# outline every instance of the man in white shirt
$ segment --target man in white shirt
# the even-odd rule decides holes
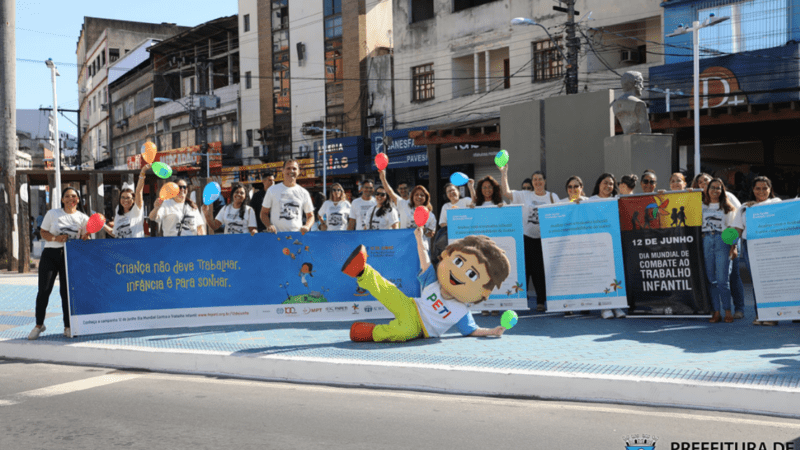
[[[373,196],[374,188],[374,180],[368,179],[362,183],[361,192],[361,197],[353,200],[348,221],[348,225],[347,230],[363,230],[367,229],[365,217],[366,212],[372,207],[376,205],[376,200]]]
[[[309,192],[295,182],[300,172],[298,160],[289,160],[284,162],[283,171],[283,183],[271,186],[264,197],[260,214],[260,219],[265,226],[265,230],[270,233],[300,231],[303,235],[310,230],[314,222],[313,213],[314,209]]]

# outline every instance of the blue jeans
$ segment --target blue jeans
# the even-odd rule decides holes
[[[703,234],[703,244],[705,261],[706,275],[710,285],[711,299],[712,310],[716,312],[721,310],[730,311],[732,299],[729,280],[732,266],[729,254],[731,246],[723,242],[719,232],[708,232]],[[721,302],[722,309],[719,308]]]

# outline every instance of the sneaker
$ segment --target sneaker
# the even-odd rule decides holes
[[[359,245],[351,254],[343,265],[341,269],[342,272],[351,277],[356,278],[364,271],[367,259],[367,253],[365,245]]]
[[[545,312],[546,310],[546,306],[543,304],[537,304],[536,309],[537,312]]]
[[[68,338],[72,338],[71,332],[71,328],[70,327],[66,327],[64,330],[64,336]]]
[[[740,319],[744,318],[744,314],[743,311],[736,311],[734,314],[733,318],[736,319]]]
[[[624,318],[626,317],[626,313],[621,309],[617,308],[613,310],[613,312],[616,318]]]
[[[41,327],[34,327],[32,331],[30,333],[28,337],[28,340],[34,340],[38,339],[39,335],[46,330],[46,328],[43,324]]]
[[[607,309],[602,311],[601,316],[604,319],[609,319],[614,318],[614,313],[610,310]]]

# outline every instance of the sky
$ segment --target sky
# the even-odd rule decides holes
[[[129,1],[107,0],[16,0],[16,109],[37,109],[41,107],[53,107],[53,94],[50,71],[43,61],[52,58],[61,76],[56,77],[58,109],[78,109],[78,104],[76,48],[78,39],[85,16],[123,20],[158,23],[166,22],[184,26],[194,26],[221,17],[238,14],[238,0],[141,0]],[[59,115],[59,130],[77,135],[77,114],[64,112],[65,116]]]

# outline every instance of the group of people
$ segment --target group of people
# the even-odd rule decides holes
[[[603,173],[597,178],[590,197],[585,193],[583,180],[578,176],[570,176],[565,183],[566,198],[547,190],[545,173],[537,171],[523,181],[520,190],[510,190],[507,165],[500,169],[500,181],[489,175],[476,182],[470,178],[467,184],[471,197],[462,199],[458,187],[451,184],[444,186],[448,202],[443,205],[437,222],[428,190],[419,184],[410,189],[408,183],[400,183],[395,191],[387,180],[385,171],[379,171],[380,186],[370,179],[361,182],[360,195],[351,202],[347,200],[343,187],[338,183],[331,184],[329,198],[316,207],[309,192],[296,182],[301,170],[297,160],[288,160],[282,166],[283,182],[276,184],[273,174],[263,178],[264,190],[256,192],[249,203],[247,190],[244,185],[236,183],[231,186],[231,201],[214,216],[209,205],[199,208],[188,196],[188,183],[184,178],[177,181],[179,193],[171,199],[155,201],[147,218],[159,224],[164,236],[197,236],[206,234],[206,224],[215,230],[224,227],[224,234],[329,231],[416,228],[414,213],[419,206],[429,210],[428,220],[421,228],[424,248],[434,262],[447,244],[447,211],[456,208],[501,207],[505,204],[522,205],[526,278],[531,280],[536,293],[536,311],[546,311],[546,288],[538,207],[547,204],[603,200],[636,193],[638,182],[642,193],[664,192],[657,189],[657,175],[651,169],[639,176],[633,174],[625,175],[618,181],[613,174]],[[683,173],[673,173],[669,181],[670,191],[697,189],[703,191],[703,244],[706,268],[713,308],[712,322],[729,322],[744,317],[744,289],[739,272],[738,245],[727,245],[721,238],[722,231],[733,226],[739,232],[744,259],[749,270],[745,209],[754,205],[778,201],[768,177],[760,176],[753,179],[752,200],[743,204],[727,190],[724,181],[704,173],[697,175],[689,188]],[[45,310],[57,275],[62,281],[60,287],[64,316],[64,335],[70,336],[64,254],[64,243],[71,239],[89,239],[86,227],[89,217],[82,209],[79,192],[70,186],[62,191],[62,208],[49,210],[42,221],[40,233],[45,243],[39,270],[39,289],[36,302],[36,324],[28,339],[36,339],[44,329]],[[112,226],[107,226],[105,231],[117,238],[144,238],[143,192],[145,175],[150,166],[146,165],[141,170],[135,190],[126,188],[121,191]],[[623,309],[601,310],[602,318],[626,317]],[[756,318],[755,325],[776,325],[774,321],[762,321]]]

